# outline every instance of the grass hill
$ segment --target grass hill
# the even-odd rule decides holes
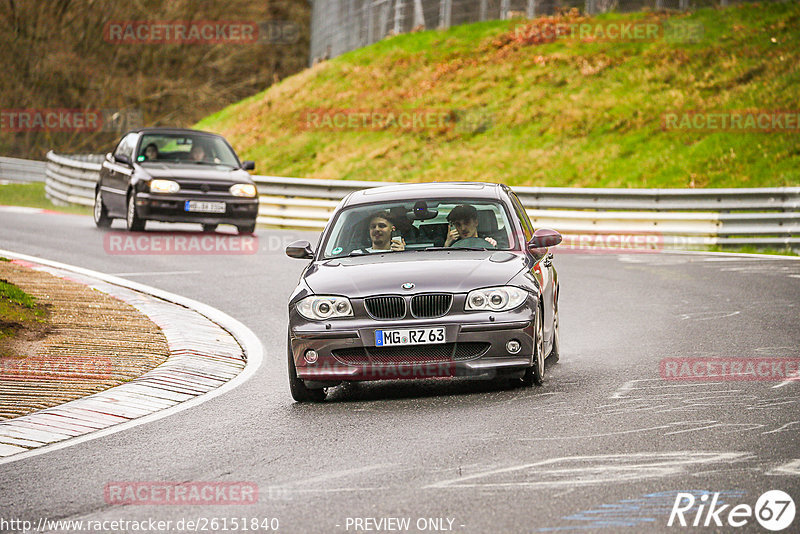
[[[224,134],[244,158],[256,160],[258,173],[285,176],[382,181],[487,180],[515,185],[617,187],[748,187],[800,185],[800,130],[781,132],[704,131],[683,127],[661,128],[666,113],[800,110],[800,2],[786,2],[703,9],[688,14],[662,13],[608,14],[588,20],[575,13],[535,20],[495,21],[396,36],[317,65],[202,120],[195,126]],[[564,36],[553,40],[540,30],[548,25],[587,23],[595,28],[623,22],[653,23],[665,33],[648,40]],[[375,111],[385,115],[404,111],[434,117],[432,126],[405,128],[379,121],[364,126],[358,113]],[[689,39],[676,32],[676,28],[691,28]]]

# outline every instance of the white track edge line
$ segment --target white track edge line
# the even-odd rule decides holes
[[[196,406],[210,400],[239,386],[251,378],[262,364],[264,347],[261,342],[253,332],[239,321],[212,307],[189,298],[180,296],[163,290],[91,270],[62,263],[0,249],[0,255],[10,258],[26,261],[77,273],[159,298],[166,301],[192,309],[219,325],[232,334],[245,352],[246,362],[244,369],[235,377],[221,386],[211,391],[180,403],[172,407],[103,429],[0,459],[0,465],[22,460],[45,453],[66,448],[88,441],[126,430],[144,424],[153,422]]]

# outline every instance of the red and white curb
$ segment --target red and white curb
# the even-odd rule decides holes
[[[95,394],[0,423],[0,464],[6,463],[81,443],[165,417],[207,401],[236,387],[251,377],[263,361],[263,346],[253,332],[231,317],[207,305],[135,282],[73,266],[7,251],[0,250],[0,255],[43,271],[84,284],[124,301],[136,308],[161,328],[169,346],[170,355],[164,363],[129,382]]]

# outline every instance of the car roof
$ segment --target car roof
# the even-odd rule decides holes
[[[396,184],[360,190],[352,193],[345,198],[342,207],[382,202],[401,201],[407,201],[411,199],[454,197],[468,199],[488,199],[497,200],[501,198],[500,192],[510,190],[506,185],[501,184],[478,182],[431,182],[429,183],[418,183]]]
[[[198,130],[174,127],[144,127],[127,133],[157,133],[180,134],[199,134],[215,136],[219,136],[219,134]]]

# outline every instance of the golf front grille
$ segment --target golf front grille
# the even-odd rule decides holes
[[[383,297],[371,297],[365,299],[365,306],[368,313],[373,317],[377,319],[400,319],[405,316],[406,310],[405,301],[403,297],[395,296],[385,296]]]
[[[427,295],[420,295],[412,297],[411,306],[411,311],[413,316],[417,318],[433,318],[440,317],[446,314],[450,307],[452,300],[452,294],[429,294]]]
[[[342,363],[349,365],[363,365],[367,364],[378,365],[437,363],[455,361],[464,361],[480,357],[490,348],[490,342],[461,342],[459,343],[451,343],[428,345],[348,348],[342,349],[335,349],[331,352],[335,358]]]

